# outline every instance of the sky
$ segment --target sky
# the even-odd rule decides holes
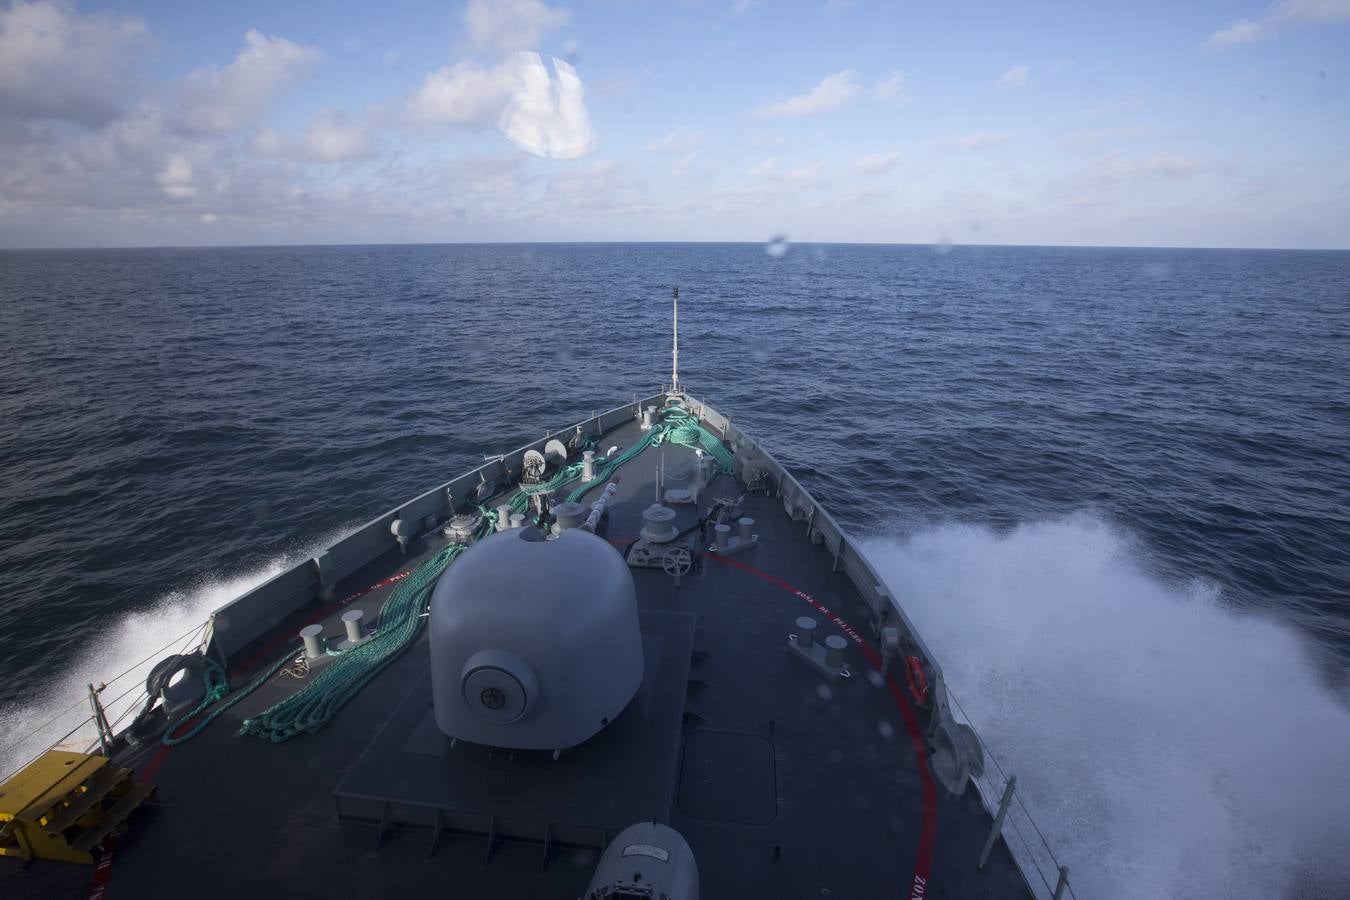
[[[1350,248],[1350,0],[1224,0],[1208,3],[900,3],[875,0],[470,0],[466,3],[84,2],[0,0],[0,247],[537,241],[798,241]]]

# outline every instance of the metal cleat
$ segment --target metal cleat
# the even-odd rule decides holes
[[[823,645],[815,640],[816,622],[813,618],[804,616],[796,619],[797,632],[788,634],[787,650],[792,654],[806,663],[829,680],[851,677],[851,672],[843,660],[843,654],[849,642],[841,635],[831,635],[825,638]]]

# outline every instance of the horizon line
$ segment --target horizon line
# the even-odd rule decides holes
[[[267,243],[80,245],[56,246],[16,246],[0,247],[0,253],[27,252],[154,250],[209,250],[407,247],[461,246],[465,247],[651,245],[727,246],[763,246],[774,241],[754,240],[695,241],[685,240],[602,240],[580,241],[547,240],[529,241],[501,240],[497,241],[398,241],[376,242],[287,242]],[[1085,249],[1094,250],[1209,250],[1332,253],[1350,252],[1350,247],[1253,246],[1047,243],[1043,244],[991,243],[857,241],[785,241],[790,246],[834,246],[939,248],[944,251],[959,248]]]

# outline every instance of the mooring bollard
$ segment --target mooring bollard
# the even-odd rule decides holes
[[[302,638],[304,645],[304,654],[307,659],[316,659],[323,656],[325,651],[322,638],[323,626],[319,624],[312,624],[301,629],[298,635]]]

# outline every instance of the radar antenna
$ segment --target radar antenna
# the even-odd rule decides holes
[[[679,290],[677,285],[673,290],[673,325],[672,348],[672,371],[671,388],[672,392],[680,391],[678,369],[679,354],[678,337],[678,312]]]

